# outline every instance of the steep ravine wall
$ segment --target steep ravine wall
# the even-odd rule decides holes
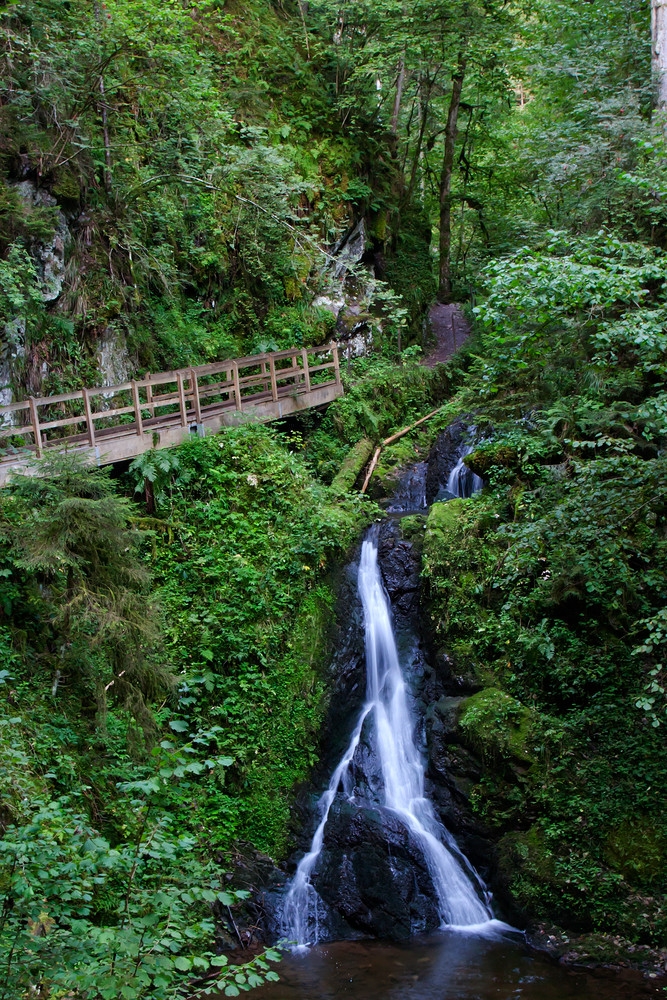
[[[529,941],[567,962],[591,964],[633,965],[646,970],[663,970],[667,956],[658,949],[608,933],[591,933],[561,911],[547,916],[530,911],[515,894],[513,881],[520,866],[521,845],[529,834],[532,816],[521,814],[520,802],[531,769],[539,768],[541,750],[535,741],[535,712],[498,687],[491,672],[443,642],[442,607],[422,572],[435,548],[456,543],[452,529],[467,501],[451,500],[425,510],[388,518],[381,531],[380,558],[385,585],[392,601],[399,647],[410,645],[408,678],[427,762],[427,790],[441,818],[492,891],[497,914],[519,927],[527,927]],[[401,831],[388,828],[371,815],[353,820],[342,807],[333,813],[325,845],[319,889],[329,906],[329,925],[325,931],[331,938],[365,936],[403,938],[436,925],[429,901],[428,880],[420,858],[413,857]],[[336,651],[326,673],[330,707],[322,732],[319,762],[307,784],[298,790],[293,811],[295,852],[278,870],[266,858],[253,870],[253,921],[268,938],[277,933],[276,915],[282,890],[312,836],[315,804],[344,746],[365,692],[362,614],[356,590],[356,565],[354,561],[341,573],[338,589]],[[456,460],[464,428],[460,422],[441,435],[419,471],[429,500],[436,496]],[[491,818],[479,808],[484,788],[494,787],[496,815]],[[414,492],[415,470],[409,469],[397,483]]]

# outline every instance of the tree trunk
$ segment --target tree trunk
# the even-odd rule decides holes
[[[108,122],[108,114],[103,73],[100,73],[98,83],[101,100],[98,105],[102,120],[104,149],[105,153],[105,166],[103,176],[105,190],[108,196],[111,192],[112,182],[110,144]],[[102,35],[102,13],[99,0],[95,0],[94,5],[94,12],[101,41]]]
[[[440,255],[438,301],[445,303],[452,301],[451,267],[451,192],[454,164],[454,156],[461,96],[467,61],[463,53],[459,57],[457,69],[452,78],[452,91],[445,134],[443,163],[440,180],[440,225],[439,248]]]
[[[111,155],[108,122],[108,115],[103,75],[99,76],[99,89],[102,98],[100,104],[103,128],[103,135],[105,156],[104,185],[107,195],[111,194],[112,184]]]
[[[398,132],[398,125],[403,91],[405,80],[405,65],[404,58],[401,57],[399,64],[394,105],[391,122],[391,132],[395,137]]]
[[[412,198],[414,191],[418,169],[423,151],[423,142],[428,118],[429,106],[432,85],[430,81],[422,77],[419,84],[419,103],[418,107],[419,111],[419,128],[417,140],[412,163],[406,201],[409,202]]]
[[[659,110],[667,110],[667,0],[651,0],[652,55],[652,65],[656,95],[656,103]]]

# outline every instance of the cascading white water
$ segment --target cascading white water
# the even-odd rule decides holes
[[[318,896],[310,881],[311,873],[322,848],[325,827],[333,801],[340,784],[344,780],[359,742],[364,722],[373,706],[366,703],[361,713],[354,730],[348,747],[333,774],[327,789],[318,802],[318,808],[320,819],[308,851],[300,861],[286,897],[282,915],[282,924],[285,937],[300,946],[318,942]]]
[[[484,485],[484,481],[465,465],[465,458],[473,451],[472,447],[466,447],[463,453],[450,473],[447,483],[447,491],[455,497],[460,498],[469,498],[476,492],[482,489]]]
[[[413,735],[413,725],[393,632],[389,603],[383,587],[378,562],[377,541],[369,537],[363,544],[358,576],[358,587],[364,611],[367,679],[367,697],[348,747],[319,803],[320,820],[308,852],[301,861],[287,894],[283,910],[283,934],[301,946],[318,940],[317,913],[318,897],[310,879],[322,847],[325,827],[334,798],[350,767],[367,717],[372,715],[375,749],[380,764],[384,790],[384,806],[400,819],[420,846],[434,885],[442,925],[470,926],[490,923],[491,912],[476,890],[473,881],[483,890],[481,881],[459,850],[453,838],[438,820],[432,805],[424,795],[424,769]]]

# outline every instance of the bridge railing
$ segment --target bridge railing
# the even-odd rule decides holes
[[[286,396],[309,393],[323,385],[341,382],[337,345],[330,344],[322,347],[296,348],[154,374],[117,385],[91,388],[45,397],[34,398],[0,407],[0,459],[26,451],[40,458],[49,447],[68,444],[94,447],[109,439],[171,427],[205,423],[207,417],[226,409],[249,412],[260,403],[277,402]]]

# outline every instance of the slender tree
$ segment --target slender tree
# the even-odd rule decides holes
[[[667,0],[651,0],[652,55],[652,63],[657,107],[663,111],[667,106]]]
[[[452,301],[451,249],[452,180],[454,169],[454,158],[461,98],[467,63],[466,54],[460,53],[456,70],[452,78],[452,88],[445,131],[444,152],[439,188],[439,274],[438,297],[440,302],[447,303]]]

